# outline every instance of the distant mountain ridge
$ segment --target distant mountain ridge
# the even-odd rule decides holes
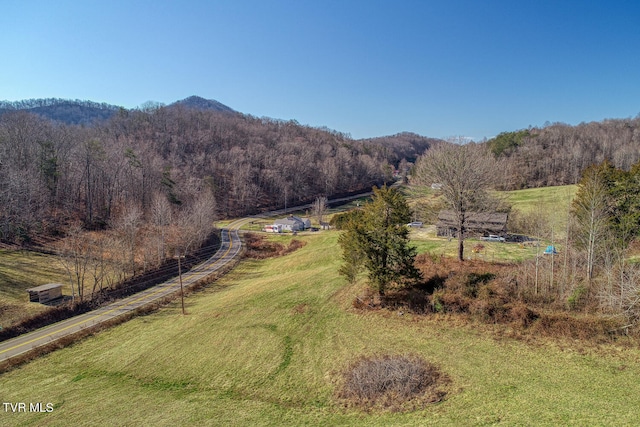
[[[164,108],[168,109],[179,108],[190,110],[213,112],[231,115],[240,115],[243,114],[213,99],[207,99],[197,96],[190,96],[167,105],[158,102],[148,101],[133,109],[127,109],[121,106],[84,100],[74,100],[54,98],[21,100],[22,101],[0,101],[0,117],[7,113],[23,111],[35,114],[45,119],[65,124],[89,126],[109,120],[120,111],[137,111],[151,114],[154,110]],[[430,138],[408,132],[403,132],[393,135],[355,140],[361,143],[373,145],[385,150],[390,162],[396,163],[403,159],[413,162],[423,153],[433,145],[444,141],[434,138]]]
[[[173,103],[168,106],[181,106],[194,109],[208,111],[215,111],[232,113],[236,113],[236,111],[229,107],[215,100],[202,98],[197,96],[191,96],[184,99]]]
[[[25,111],[36,114],[50,120],[59,121],[67,124],[84,125],[99,121],[107,120],[122,107],[109,104],[83,100],[72,100],[53,98],[48,98],[44,99],[33,99],[10,102],[11,101],[0,101],[0,115],[17,111]]]
[[[16,101],[0,101],[0,116],[7,113],[19,111],[25,111],[36,114],[47,119],[73,125],[88,125],[107,120],[121,110],[128,110],[123,107],[110,104],[83,100],[73,100],[52,98],[34,99]],[[210,100],[195,96],[191,96],[182,100],[175,102],[165,107],[180,106],[184,108],[208,111],[217,111],[225,113],[237,113],[233,109],[215,100]]]
[[[364,143],[377,145],[386,148],[390,150],[389,157],[390,161],[397,162],[403,158],[413,163],[423,153],[434,145],[446,142],[441,139],[426,137],[410,132],[402,132],[397,134],[372,138],[360,139],[359,141]]]

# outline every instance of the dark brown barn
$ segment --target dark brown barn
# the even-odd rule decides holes
[[[465,228],[466,230],[465,237],[474,236],[481,236],[491,234],[505,237],[507,234],[507,227],[508,213],[486,212],[473,212],[467,214],[465,222]],[[447,237],[457,237],[457,217],[453,211],[446,210],[440,212],[438,216],[438,221],[436,225],[437,229],[437,235]]]

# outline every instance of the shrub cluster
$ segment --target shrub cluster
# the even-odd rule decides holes
[[[349,406],[354,406],[366,409],[378,407],[394,411],[413,409],[426,404],[438,402],[444,399],[446,392],[439,388],[448,382],[448,377],[441,372],[439,368],[416,355],[386,355],[375,357],[364,357],[356,361],[347,368],[343,374],[343,383],[338,396]]]
[[[426,255],[417,256],[416,263],[424,277],[423,283],[390,292],[382,299],[376,300],[369,295],[361,296],[354,300],[353,307],[362,310],[381,308],[395,309],[419,314],[440,313],[460,315],[470,320],[486,323],[508,325],[510,330],[517,334],[524,332],[529,334],[597,341],[616,339],[619,335],[631,333],[623,319],[603,316],[587,307],[580,310],[577,304],[571,304],[574,297],[570,296],[566,304],[555,303],[542,295],[535,295],[517,280],[518,265],[498,264],[476,260],[461,262],[449,258]]]
[[[306,242],[295,239],[291,240],[288,245],[270,241],[263,236],[253,233],[245,233],[244,239],[247,249],[245,253],[245,258],[258,259],[263,259],[277,257],[286,255],[306,245]]]

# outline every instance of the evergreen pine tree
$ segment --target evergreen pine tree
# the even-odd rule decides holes
[[[370,285],[382,296],[390,285],[403,285],[420,279],[420,272],[414,267],[415,248],[408,246],[409,241],[408,237],[409,231],[406,225],[411,219],[411,211],[402,194],[396,189],[385,187],[375,188],[372,202],[365,204],[360,215],[355,215],[347,224],[344,233],[338,238],[343,251],[344,263],[339,272],[353,282],[362,269],[367,271]]]

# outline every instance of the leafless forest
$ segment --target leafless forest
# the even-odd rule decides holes
[[[19,244],[66,236],[61,253],[91,252],[91,259],[103,259],[102,251],[121,254],[117,271],[130,275],[160,265],[172,251],[192,249],[201,244],[214,218],[232,217],[312,201],[316,198],[359,191],[392,179],[394,170],[406,173],[419,155],[442,141],[409,133],[355,141],[348,134],[287,121],[243,115],[232,110],[212,111],[193,108],[182,102],[167,106],[149,104],[138,110],[117,109],[104,104],[35,100],[24,105],[4,104],[0,122],[0,241]],[[614,166],[626,170],[639,159],[640,118],[568,126],[560,124],[501,134],[485,143],[500,164],[496,171],[500,188],[509,189],[576,183],[587,166],[609,159]],[[109,119],[92,122],[82,119],[68,122],[46,119],[34,113],[53,106],[65,114],[83,109],[110,115]]]
[[[319,195],[330,195],[364,189],[391,177],[391,167],[387,161],[388,153],[379,145],[356,142],[341,133],[307,127],[291,122],[178,108],[160,108],[149,111],[122,111],[105,123],[89,127],[67,125],[48,121],[24,112],[5,114],[0,120],[0,206],[0,231],[3,241],[14,241],[40,234],[54,233],[75,221],[80,221],[85,229],[101,229],[120,220],[128,209],[138,208],[143,219],[152,221],[155,198],[164,197],[178,213],[190,209],[198,199],[208,193],[216,202],[216,212],[222,217],[247,214],[264,209],[311,200]]]
[[[550,124],[544,127],[504,133],[486,143],[500,159],[503,165],[498,169],[502,174],[500,186],[508,190],[559,185],[576,184],[580,179],[582,171],[594,164],[599,164],[607,160],[620,169],[627,170],[640,159],[640,116],[632,119],[612,119],[599,122],[584,123],[574,126],[560,123]]]

